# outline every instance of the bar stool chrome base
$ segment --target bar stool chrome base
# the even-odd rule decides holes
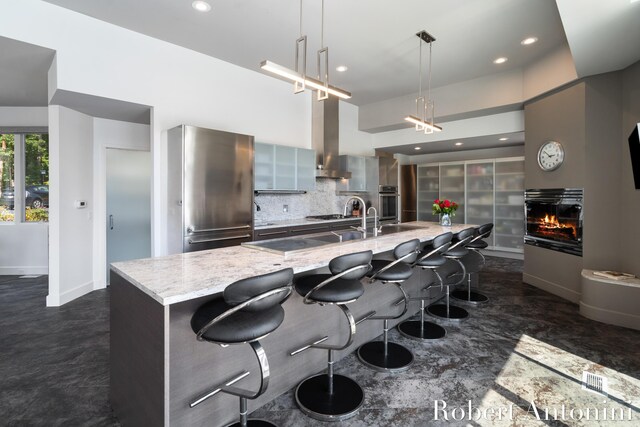
[[[248,419],[247,422],[247,426],[250,427],[278,427],[277,425],[262,419]],[[241,423],[239,422],[235,422],[237,423],[227,425],[226,427],[242,427]]]
[[[400,334],[410,339],[419,340],[435,340],[443,338],[446,336],[446,329],[432,322],[415,320],[408,320],[398,324],[398,330]]]
[[[366,366],[374,370],[382,372],[401,372],[407,370],[412,365],[414,358],[412,352],[405,347],[393,342],[387,342],[387,353],[385,356],[384,341],[373,341],[364,344],[358,349],[357,354],[359,360]]]
[[[364,401],[364,391],[356,381],[342,375],[333,374],[333,394],[328,391],[329,379],[327,374],[319,374],[303,380],[297,387],[295,394],[296,401],[301,411],[308,416],[315,419],[323,421],[341,421],[351,417],[357,414]]]
[[[486,295],[473,291],[464,290],[460,289],[450,293],[451,298],[471,304],[475,305],[485,303],[489,301],[489,299]]]
[[[463,308],[456,306],[450,304],[447,308],[447,304],[435,304],[430,306],[426,309],[429,314],[435,317],[441,318],[446,320],[455,321],[459,321],[466,320],[469,316],[468,311]]]

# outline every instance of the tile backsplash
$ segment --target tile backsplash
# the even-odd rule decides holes
[[[337,181],[329,179],[320,179],[316,181],[316,190],[302,194],[260,194],[255,196],[255,201],[260,207],[261,211],[254,211],[254,217],[255,223],[261,223],[272,221],[303,218],[309,215],[318,215],[343,213],[344,205],[350,196],[337,194]],[[288,211],[283,213],[283,205],[287,205]],[[368,197],[364,197],[366,201]]]

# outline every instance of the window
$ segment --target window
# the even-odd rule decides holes
[[[0,222],[13,222],[14,218],[13,209],[14,211],[13,200],[14,174],[14,146],[15,136],[12,134],[0,134]]]
[[[1,178],[0,187],[0,222],[16,222],[16,213],[22,213],[19,221],[28,222],[48,222],[49,192],[49,147],[48,134],[36,133],[27,134],[0,134],[0,174]],[[24,189],[25,198],[15,197],[16,180],[22,184],[18,186]],[[24,166],[16,169],[16,164]],[[24,162],[18,160],[23,158]]]

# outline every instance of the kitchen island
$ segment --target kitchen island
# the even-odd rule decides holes
[[[469,226],[460,224],[445,228],[430,222],[414,222],[412,229],[360,240],[325,245],[286,256],[239,246],[113,264],[111,268],[111,400],[114,411],[124,425],[183,426],[223,425],[237,418],[237,398],[222,393],[191,409],[188,405],[194,398],[229,377],[245,370],[252,372],[239,386],[257,389],[259,380],[254,355],[246,345],[222,347],[197,340],[190,326],[191,316],[199,306],[237,280],[290,267],[296,276],[316,272],[326,267],[333,257],[371,249],[377,258],[387,258],[397,244],[415,238],[426,241],[449,230],[455,233]],[[295,386],[297,382],[326,368],[326,352],[311,350],[293,357],[288,353],[301,346],[328,334],[330,343],[341,343],[347,339],[347,326],[336,308],[302,304],[302,298],[294,292],[284,304],[285,320],[279,328],[262,341],[270,363],[271,376],[268,390],[255,401],[249,401],[249,411],[253,410]],[[401,296],[394,287],[376,283],[365,285],[365,295],[349,306],[356,319],[375,309],[380,314],[402,310],[392,304]],[[360,323],[352,346],[336,354],[337,361],[380,334],[380,321],[371,320]],[[409,295],[417,295],[424,283],[432,281],[431,272],[419,270],[404,284]],[[417,302],[411,304],[405,317],[392,323],[396,323],[415,314],[419,307]]]

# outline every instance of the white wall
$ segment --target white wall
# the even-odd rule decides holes
[[[106,148],[114,148],[146,151],[150,151],[150,126],[105,119],[93,118],[93,146],[94,150],[93,189],[94,202],[93,207],[94,226],[93,233],[93,286],[95,290],[106,286],[107,280],[105,266],[106,258]]]
[[[152,106],[152,151],[154,167],[154,219],[154,255],[165,254],[166,206],[162,176],[162,148],[166,141],[166,130],[180,124],[186,124],[254,135],[261,141],[310,148],[311,105],[309,93],[293,95],[291,85],[266,75],[248,70],[214,58],[79,14],[42,1],[26,0],[15,2],[2,0],[3,23],[0,35],[57,50],[55,63],[51,71],[57,77],[56,88]],[[28,29],[23,22],[31,22]]]
[[[30,223],[16,222],[10,223],[0,222],[0,274],[48,274],[48,223]],[[6,129],[18,127],[48,127],[48,112],[46,107],[0,107],[0,129]]]
[[[358,130],[358,117],[359,111],[358,107],[344,102],[339,102],[339,127],[340,155],[351,155],[374,156],[375,152],[373,145],[373,135],[369,133]]]
[[[47,298],[47,306],[61,305],[93,290],[93,165],[93,118],[61,106],[49,106],[50,152],[50,199],[49,294]],[[86,209],[75,209],[74,200],[85,200],[88,204]]]

